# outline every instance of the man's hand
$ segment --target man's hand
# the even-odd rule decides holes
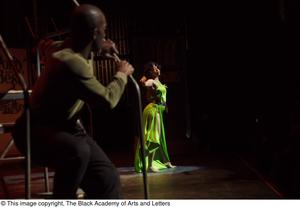
[[[114,55],[112,54],[119,54],[119,52],[116,47],[115,43],[109,39],[102,39],[100,46],[101,45],[100,55],[107,58],[114,58]]]
[[[117,63],[117,69],[116,67],[117,72],[122,72],[126,74],[127,75],[131,75],[134,71],[134,69],[132,65],[126,61],[123,60]]]

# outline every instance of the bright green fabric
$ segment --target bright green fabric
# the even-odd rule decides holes
[[[163,169],[168,168],[163,164],[170,161],[167,149],[163,117],[163,114],[166,108],[165,104],[166,102],[166,95],[167,93],[166,86],[162,84],[158,81],[155,81],[155,90],[156,98],[150,97],[149,96],[149,100],[157,100],[148,104],[145,108],[143,112],[144,134],[145,146],[145,150],[146,158],[145,156],[146,166],[146,170],[148,167],[148,157],[149,153],[153,153],[155,150],[155,156],[153,160],[152,166],[158,169]],[[136,149],[135,158],[135,162],[134,164],[136,172],[142,172],[142,162],[140,154],[140,144],[139,142]]]

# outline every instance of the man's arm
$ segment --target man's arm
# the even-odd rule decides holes
[[[74,76],[75,82],[76,87],[73,87],[79,89],[78,93],[81,99],[84,100],[93,105],[103,104],[105,101],[109,106],[110,108],[114,108],[119,101],[124,91],[125,87],[127,83],[127,77],[134,71],[131,65],[125,61],[117,63],[116,73],[112,81],[106,86],[102,85],[96,78],[93,73],[93,70],[85,59],[81,56],[70,51],[66,50],[58,53],[58,58],[62,60],[66,65],[72,76]]]

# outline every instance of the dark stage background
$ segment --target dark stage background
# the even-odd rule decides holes
[[[139,78],[142,65],[149,60],[159,61],[162,65],[163,79],[168,86],[168,104],[169,110],[166,117],[167,140],[171,156],[189,152],[236,153],[250,161],[256,169],[273,182],[289,198],[299,198],[300,192],[299,165],[300,111],[298,67],[299,46],[300,3],[296,0],[267,0],[219,1],[215,0],[195,1],[172,1],[166,0],[138,1],[110,0],[86,1],[82,0],[78,3],[92,3],[101,7],[114,26],[118,22],[126,27],[124,36],[117,36],[119,42],[126,41],[126,48],[121,56],[130,61],[136,68],[135,77]],[[0,5],[0,32],[10,48],[32,48],[36,41],[30,34],[24,18],[28,18],[36,37],[41,37],[52,32],[66,28],[70,11],[74,6],[71,0],[1,0]],[[93,131],[101,145],[109,152],[123,151],[133,156],[136,137],[136,100],[130,84],[121,102],[112,113],[104,113],[98,109],[93,109]],[[113,35],[115,27],[108,25],[108,29]]]

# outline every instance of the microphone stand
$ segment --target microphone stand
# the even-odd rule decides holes
[[[30,116],[29,95],[29,89],[23,76],[16,68],[17,67],[12,67],[14,72],[18,78],[19,81],[23,92],[24,100],[24,108],[26,119],[26,153],[25,158],[26,162],[25,181],[25,198],[30,200],[31,196],[31,157],[30,128]],[[14,60],[13,56],[10,53],[1,35],[0,36],[0,43],[5,55],[10,62],[12,63]]]
[[[129,77],[133,84],[134,84],[138,100],[138,104],[139,112],[138,110],[139,116],[139,138],[141,148],[140,151],[142,159],[142,171],[143,175],[144,191],[144,195],[145,199],[147,199],[149,198],[149,194],[147,176],[146,164],[145,157],[144,135],[144,126],[142,116],[142,109],[141,94],[139,85],[132,75],[129,75]],[[117,55],[116,53],[113,53],[113,58],[115,61],[116,62],[120,62],[121,60]]]

